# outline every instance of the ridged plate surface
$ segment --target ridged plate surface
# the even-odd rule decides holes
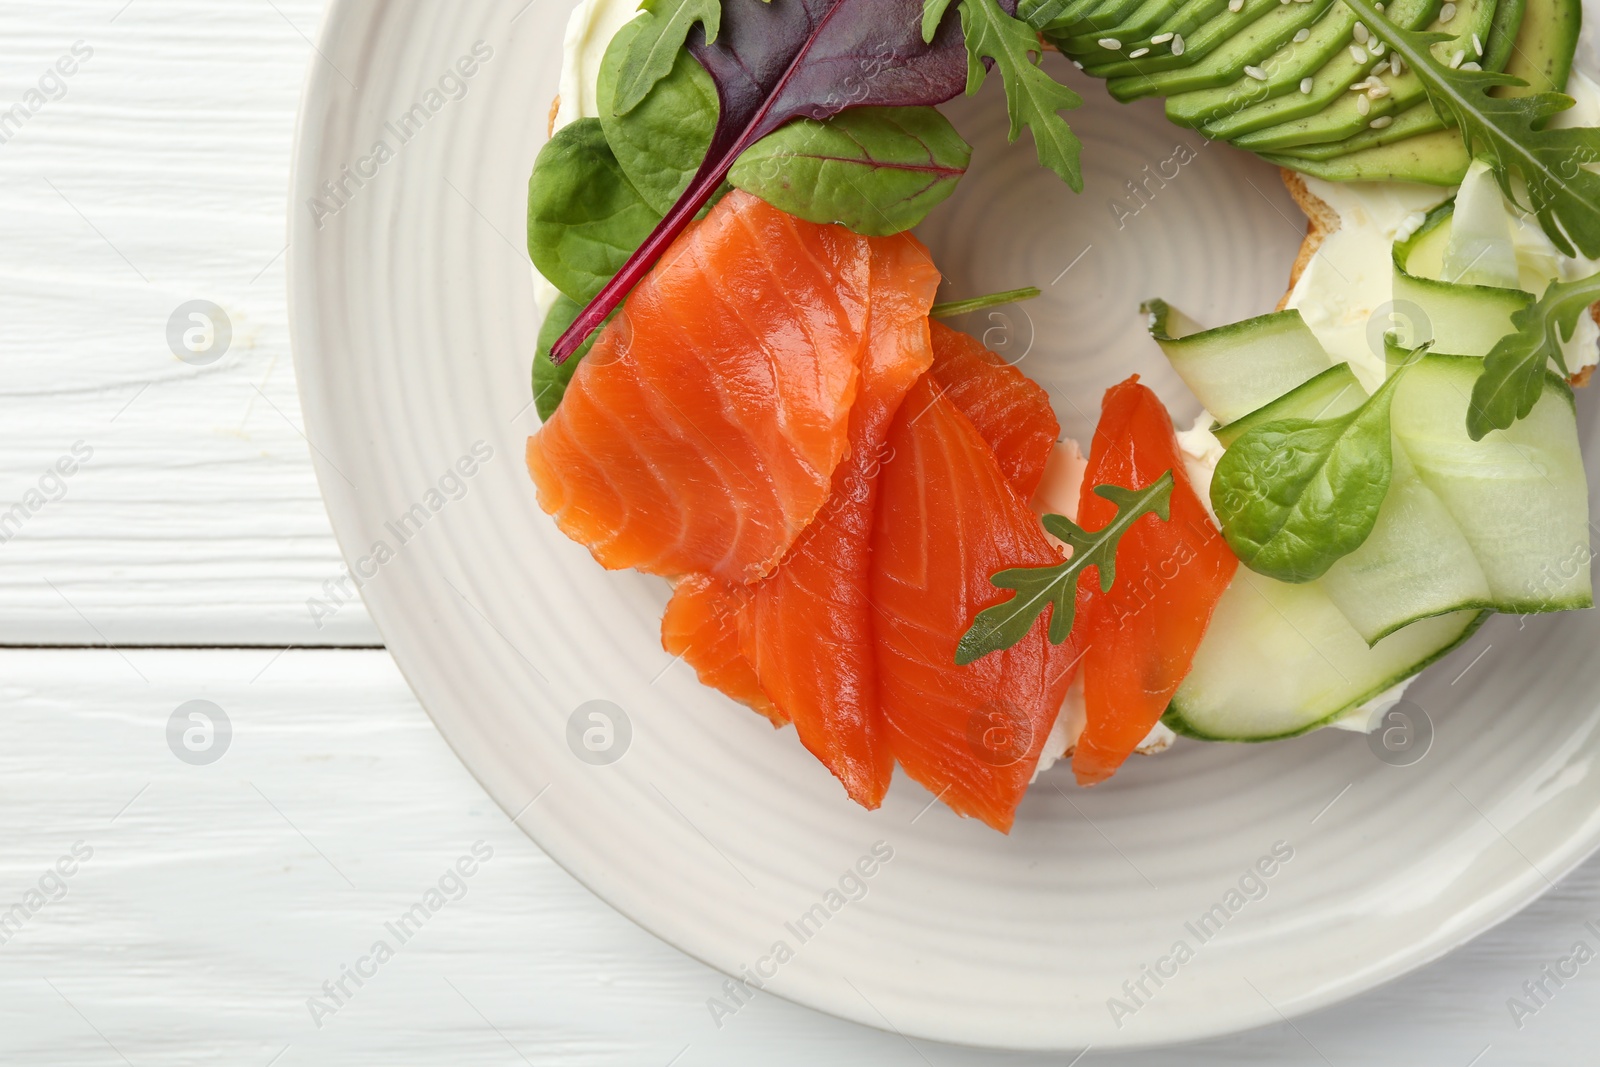
[[[680,949],[735,975],[787,945],[767,989],[808,1006],[906,1034],[995,1047],[1069,1049],[1169,1043],[1263,1024],[1342,999],[1416,967],[1514,913],[1600,842],[1600,618],[1497,619],[1413,691],[1437,727],[1432,752],[1407,769],[1380,763],[1361,736],[1330,732],[1268,747],[1181,744],[1086,793],[1059,767],[1029,793],[1010,838],[954,817],[902,776],[880,812],[858,811],[792,737],[706,690],[660,650],[656,626],[667,591],[658,579],[604,572],[539,511],[520,456],[535,420],[527,371],[537,324],[521,230],[526,183],[556,83],[566,0],[335,0],[322,31],[302,115],[292,196],[291,303],[306,426],[336,532],[389,647],[439,728],[496,801],[552,856],[617,909]],[[976,149],[976,169],[924,230],[955,296],[1038,283],[1046,298],[964,323],[1048,385],[1068,433],[1087,436],[1103,389],[1137,370],[1187,417],[1194,411],[1141,326],[1138,301],[1157,294],[1217,324],[1272,308],[1304,227],[1271,168],[1164,123],[1158,106],[1118,106],[1088,82],[1073,125],[1086,143],[1087,192],[1076,197],[1034,164],[1028,139],[1008,148],[998,84],[950,109]],[[592,699],[624,708],[632,738],[620,761],[596,767],[569,746],[569,716]],[[1276,846],[1294,857],[1232,899],[1246,873]],[[846,876],[877,843],[893,857],[860,882]],[[1204,942],[1190,927],[1219,904],[1229,918]],[[796,923],[820,903],[827,918],[813,934]],[[1580,404],[1586,441],[1595,444],[1593,404]],[[1160,965],[1181,939],[1193,958]],[[471,79],[457,68],[482,43]],[[1142,967],[1176,971],[1156,984]]]

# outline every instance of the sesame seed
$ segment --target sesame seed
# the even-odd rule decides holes
[[[1363,47],[1352,44],[1349,48],[1349,53],[1355,63],[1362,64],[1368,59],[1368,55]]]
[[[1171,48],[1171,54],[1175,56],[1180,56],[1184,53],[1185,44],[1182,35],[1175,35],[1172,41]]]
[[[1164,44],[1173,39],[1175,34],[1171,32],[1166,32],[1150,38],[1150,45],[1159,45]]]
[[[1457,11],[1457,5],[1453,2],[1446,2],[1440,9],[1438,21],[1442,24],[1448,23],[1454,18]]]
[[[1484,47],[1478,34],[1476,32],[1472,34],[1472,43],[1476,55],[1480,57],[1484,55]]]
[[[1071,61],[1075,67],[1081,71],[1085,69],[1083,63],[1075,59]]]
[[[1370,113],[1371,105],[1371,98],[1364,94],[1357,97],[1356,107],[1360,115],[1365,116]]]
[[[1398,76],[1403,72],[1404,66],[1402,58],[1398,52],[1391,54],[1389,66],[1391,72],[1394,76]]]
[[[1373,129],[1382,129],[1388,127],[1393,121],[1393,117],[1385,115],[1372,119],[1368,126]]]
[[[1308,76],[1302,79],[1299,85],[1299,91],[1303,94],[1309,95],[1313,87],[1314,79]]]
[[[1118,39],[1112,38],[1103,38],[1098,41],[1098,45],[1103,49],[1110,50],[1121,50],[1122,44]]]
[[[1303,43],[1310,37],[1310,28],[1303,28],[1294,35],[1293,39],[1294,43]]]
[[[1448,64],[1452,69],[1456,69],[1460,67],[1465,57],[1465,50],[1457,50],[1452,56]]]
[[[1356,42],[1365,45],[1369,39],[1369,31],[1363,23],[1357,21],[1352,28],[1352,36]]]
[[[1460,69],[1464,71],[1481,71],[1482,69],[1481,64],[1474,61],[1461,63]]]
[[[1371,86],[1367,91],[1366,96],[1372,100],[1378,100],[1390,95],[1391,91],[1389,87],[1380,82]]]
[[[1374,5],[1376,10],[1380,12],[1385,12],[1385,3],[1379,2]]]
[[[1142,47],[1133,51],[1128,54],[1130,59],[1139,58],[1149,54],[1150,50],[1148,47]]]
[[[1244,67],[1244,72],[1247,76],[1259,81],[1264,81],[1268,80],[1268,76],[1264,70],[1258,66],[1248,65]]]
[[[1373,57],[1382,56],[1385,52],[1386,48],[1384,42],[1376,38],[1372,38],[1367,45],[1367,50]]]

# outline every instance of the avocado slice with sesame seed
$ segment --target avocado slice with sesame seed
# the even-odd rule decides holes
[[[1185,2],[1170,0],[1149,0],[1122,23],[1089,33],[1055,39],[1061,50],[1071,55],[1101,57],[1107,54],[1099,42],[1106,38],[1118,40],[1123,56],[1147,47],[1153,52],[1170,48],[1171,37],[1166,37],[1160,45],[1153,44],[1149,38],[1192,33],[1195,27],[1225,11],[1229,0],[1189,0]]]
[[[1312,78],[1311,91],[1285,94],[1211,120],[1200,128],[1208,137],[1236,140],[1248,134],[1318,114],[1348,94],[1352,85],[1367,78],[1372,69],[1388,58],[1376,56],[1353,40],[1351,31],[1358,21],[1352,17],[1339,46],[1321,66],[1313,70],[1305,70],[1302,76]],[[1387,12],[1396,24],[1415,29],[1432,22],[1440,6],[1440,0],[1394,0]],[[1329,18],[1351,10],[1342,4]],[[1262,144],[1261,150],[1270,150],[1274,145]],[[1354,57],[1357,51],[1365,54],[1359,61]]]
[[[1316,159],[1286,154],[1262,154],[1269,162],[1333,181],[1398,180],[1445,186],[1460,184],[1471,160],[1456,129],[1441,128],[1354,149],[1328,158]],[[1530,83],[1526,86],[1503,86],[1495,91],[1511,97],[1564,89],[1570,75],[1581,23],[1581,0],[1527,0],[1521,24],[1503,70]],[[1411,112],[1431,113],[1431,106],[1423,103],[1397,119],[1393,128],[1420,119],[1408,119]]]
[[[1171,96],[1167,102],[1168,118],[1183,126],[1198,127],[1243,111],[1255,104],[1292,92],[1298,92],[1304,79],[1320,69],[1349,45],[1356,14],[1341,2],[1308,29],[1305,41],[1291,39],[1253,65],[1268,75],[1266,81],[1241,73],[1228,85]]]
[[[1366,65],[1370,73],[1351,86],[1373,85],[1372,91],[1346,91],[1317,113],[1232,138],[1234,145],[1254,151],[1280,151],[1300,146],[1340,141],[1370,129],[1382,129],[1392,124],[1394,115],[1412,105],[1426,100],[1426,91],[1420,78],[1412,70],[1395,77],[1382,53]],[[1499,0],[1457,0],[1457,10],[1448,24],[1434,24],[1440,32],[1454,33],[1455,39],[1433,45],[1434,54],[1445,62],[1480,62],[1488,50],[1484,42],[1490,37]]]
[[[1338,0],[1311,0],[1277,5],[1237,31],[1229,40],[1192,65],[1160,72],[1115,78],[1108,82],[1108,89],[1113,97],[1124,102],[1144,96],[1181,94],[1219,88],[1242,79],[1244,67],[1256,64],[1291,42],[1296,34],[1317,24]],[[1232,18],[1235,13],[1229,11],[1218,18]]]
[[[1327,160],[1353,152],[1397,142],[1410,137],[1446,128],[1446,123],[1425,98],[1425,92],[1422,99],[1408,101],[1408,106],[1395,109],[1393,121],[1378,128],[1368,128],[1344,139],[1283,150],[1285,154],[1299,158]],[[1513,47],[1523,26],[1529,0],[1499,0],[1482,63],[1485,70],[1504,71],[1513,56]]]
[[[1182,53],[1172,51],[1170,43],[1165,51],[1140,58],[1120,58],[1097,65],[1086,64],[1089,74],[1109,79],[1186,68],[1200,61],[1234,37],[1242,28],[1266,16],[1270,11],[1286,6],[1281,0],[1245,0],[1237,13],[1224,6],[1221,13],[1182,36],[1184,44]]]

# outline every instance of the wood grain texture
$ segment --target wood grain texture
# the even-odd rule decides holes
[[[724,979],[632,926],[551,863],[487,799],[444,744],[384,653],[355,651],[39,651],[0,651],[0,811],[0,916],[80,841],[94,852],[64,883],[67,891],[0,944],[0,1063],[36,1065],[170,1064],[502,1065],[520,1063],[651,1065],[811,1064],[1060,1067],[1072,1057],[1005,1056],[919,1042],[833,1020],[765,994],[716,1027],[706,1006]],[[1600,863],[1591,863],[1526,912],[1473,944],[1408,979],[1332,1010],[1239,1037],[1161,1052],[1084,1056],[1083,1065],[1429,1064],[1482,1066],[1586,1063],[1600,1000],[1600,961],[1585,968],[1518,1032],[1504,1002],[1581,938],[1600,948],[1585,921],[1600,921]],[[401,914],[480,840],[494,850],[465,886],[318,1029],[306,1001],[363,955]],[[192,699],[211,700],[229,715],[234,737],[212,766],[188,766],[167,747],[166,724],[176,707]]]
[[[257,0],[219,5],[196,0],[57,0],[49,4],[0,4],[0,112],[19,101],[75,43],[93,53],[0,149],[0,211],[6,220],[5,252],[0,259],[0,514],[23,502],[52,465],[80,440],[94,456],[20,526],[0,527],[11,538],[0,546],[0,644],[373,644],[379,639],[357,600],[315,626],[305,602],[344,571],[319,496],[300,422],[287,336],[284,281],[285,195],[297,102],[322,5],[314,0]],[[219,361],[199,368],[176,359],[165,338],[170,315],[194,298],[216,302],[232,321],[233,345]]]

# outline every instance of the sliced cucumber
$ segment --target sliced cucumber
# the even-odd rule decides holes
[[[1218,604],[1187,679],[1180,686],[1162,721],[1177,733],[1205,740],[1266,741],[1302,734],[1337,719],[1386,690],[1415,675],[1468,637],[1485,615],[1467,610],[1415,623],[1370,647],[1330,598],[1320,582],[1292,585],[1271,580],[1242,568]]]
[[[1390,488],[1371,534],[1361,546],[1338,562],[1318,581],[1332,602],[1369,645],[1417,621],[1456,610],[1492,608],[1488,584],[1468,542],[1447,507],[1419,477],[1400,447],[1396,447]],[[1229,446],[1247,431],[1268,422],[1288,418],[1327,419],[1352,412],[1368,397],[1347,364],[1338,364],[1257,411],[1215,431],[1220,441]]]
[[[1193,322],[1157,299],[1143,306],[1150,319],[1150,331],[1179,375],[1209,412],[1223,423],[1233,422],[1288,392],[1330,367],[1329,357],[1296,310],[1286,310],[1210,330],[1195,330]]]
[[[1482,359],[1429,354],[1408,372],[1395,397],[1392,419],[1394,435],[1423,482],[1449,510],[1482,568],[1496,610],[1522,614],[1592,607],[1587,488],[1571,390],[1559,376],[1550,373],[1543,393],[1529,416],[1474,443],[1466,433],[1466,414],[1473,386],[1482,369]]]
[[[1321,372],[1283,396],[1230,423],[1217,428],[1213,433],[1225,447],[1230,447],[1242,435],[1252,429],[1269,422],[1287,418],[1332,418],[1351,412],[1368,398],[1347,363],[1340,363]]]
[[[1417,233],[1393,246],[1394,278],[1393,297],[1397,315],[1412,319],[1411,344],[1433,341],[1433,351],[1457,355],[1484,356],[1498,339],[1513,331],[1511,315],[1532,303],[1534,298],[1525,290],[1453,283],[1440,280],[1449,246],[1449,228],[1455,203],[1449,202],[1433,210]]]

